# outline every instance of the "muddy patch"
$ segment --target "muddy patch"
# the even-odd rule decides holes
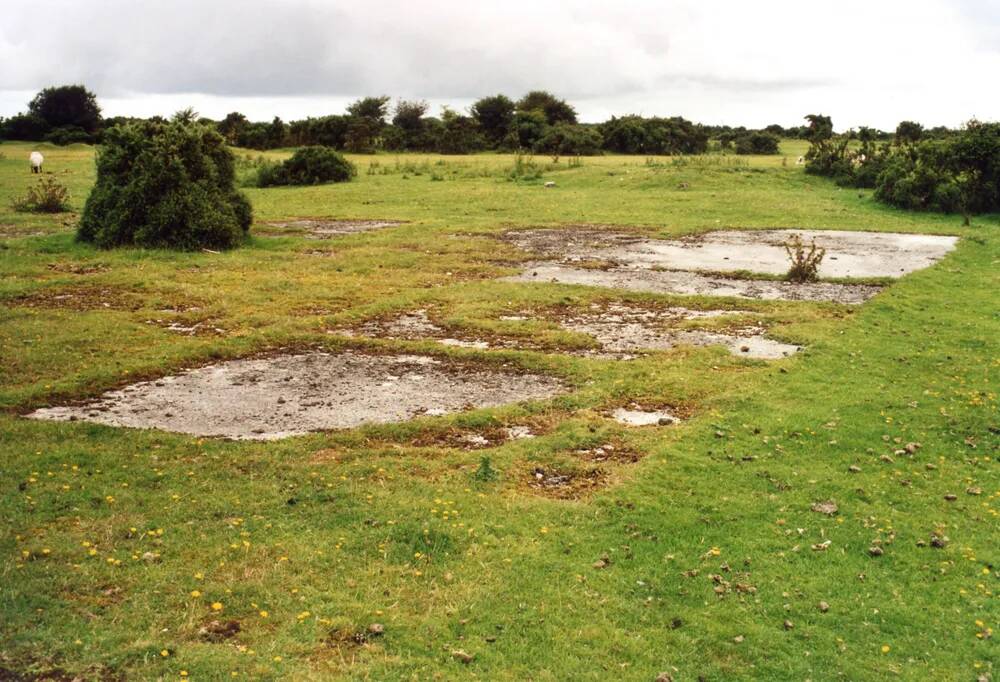
[[[567,387],[556,378],[519,372],[514,366],[488,368],[418,355],[379,356],[350,352],[336,354],[312,352],[266,358],[236,360],[191,370],[158,380],[138,383],[104,395],[88,404],[39,409],[28,416],[36,419],[81,420],[116,426],[159,429],[202,436],[268,440],[323,430],[354,427],[366,423],[400,422],[422,415],[441,415],[468,409],[495,407],[513,402],[548,398],[564,391]]]
[[[269,222],[259,226],[254,230],[255,234],[263,236],[301,236],[317,239],[327,239],[333,237],[377,230],[403,225],[403,221],[383,220],[344,220],[322,219],[296,219],[294,220]]]
[[[678,322],[695,319],[716,318],[742,312],[729,310],[695,310],[679,307],[651,309],[621,304],[613,304],[605,306],[592,305],[589,310],[560,319],[559,324],[569,330],[587,334],[594,338],[601,346],[601,353],[627,356],[637,352],[655,350],[667,350],[683,345],[708,346],[721,345],[737,356],[761,359],[775,359],[788,356],[801,349],[797,346],[764,337],[764,328],[756,326],[743,326],[726,333],[701,330],[673,329]]]
[[[822,282],[798,284],[782,281],[738,279],[677,270],[658,270],[621,266],[606,270],[587,269],[546,262],[526,263],[524,272],[502,280],[516,282],[544,282],[603,287],[648,293],[715,296],[767,300],[829,301],[845,304],[861,304],[881,291],[880,286],[853,284],[838,284]]]

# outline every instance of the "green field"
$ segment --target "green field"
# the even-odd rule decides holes
[[[515,173],[513,156],[352,155],[360,174],[351,183],[303,188],[247,189],[261,234],[233,252],[100,251],[73,241],[76,216],[13,213],[9,203],[31,184],[25,143],[0,143],[0,679],[317,679],[652,680],[667,671],[677,680],[974,680],[1000,671],[1000,216],[959,217],[898,211],[875,202],[869,191],[843,189],[794,165],[806,143],[786,142],[779,157],[736,157],[531,159],[541,177]],[[720,348],[682,348],[623,362],[536,351],[453,349],[425,341],[346,339],[327,330],[419,308],[469,335],[522,334],[556,350],[584,341],[539,319],[514,327],[499,316],[621,300],[703,307],[720,305],[706,298],[657,296],[561,285],[500,282],[530,256],[494,237],[509,227],[573,223],[636,226],[661,237],[724,228],[809,227],[960,235],[959,246],[937,265],[905,277],[861,307],[801,302],[723,301],[748,313],[778,339],[807,346],[795,357],[768,363],[733,357]],[[315,347],[427,352],[487,364],[501,362],[562,377],[573,390],[553,400],[265,442],[238,442],[94,425],[28,421],[21,414],[185,368],[265,351]],[[613,466],[606,485],[568,500],[546,497],[524,483],[535,465],[575,466],[570,453],[610,442],[643,455],[638,462]],[[403,220],[403,226],[328,240],[266,236],[264,222],[296,217]],[[68,186],[77,213],[94,179],[93,148],[41,146],[46,170]],[[604,417],[606,410],[633,402],[681,407],[687,418],[678,426],[630,430]],[[508,424],[532,424],[540,436],[478,451],[456,447],[454,436]],[[168,323],[203,322],[219,332],[188,337],[166,329]],[[840,508],[833,517],[811,511],[812,503],[832,498]],[[199,631],[214,620],[239,627],[214,637]],[[257,153],[239,150],[244,181]],[[497,476],[476,475],[485,456]],[[381,637],[365,634],[373,622],[385,626]]]

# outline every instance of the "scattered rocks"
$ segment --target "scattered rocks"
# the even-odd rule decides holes
[[[966,494],[973,496],[978,496],[982,494],[982,489],[979,487],[974,486],[966,488]]]
[[[855,465],[851,465],[847,470],[851,473],[860,473],[862,470],[860,466]]]
[[[662,426],[671,425],[679,422],[681,420],[664,410],[650,410],[618,408],[613,411],[611,415],[614,420],[621,424],[628,426],[652,426],[650,425]]]
[[[946,501],[952,502],[957,500],[958,498],[956,494],[952,493],[948,493],[943,496]]]
[[[825,601],[820,601],[817,605],[818,610],[823,613],[828,612],[830,608],[829,604]]]
[[[233,620],[223,622],[214,620],[199,629],[198,633],[199,637],[207,641],[217,643],[232,638],[241,631],[241,625],[239,621]]]
[[[783,621],[783,626],[786,631],[791,630],[795,627],[792,621],[788,619],[787,619]]]
[[[368,626],[367,631],[369,637],[379,637],[383,635],[385,631],[384,625],[380,623],[373,623]]]
[[[879,557],[884,555],[884,550],[881,546],[877,545],[871,545],[868,550],[869,555],[873,557]]]
[[[474,660],[475,656],[474,654],[470,654],[462,650],[455,650],[451,652],[452,657],[462,663],[468,665]]]

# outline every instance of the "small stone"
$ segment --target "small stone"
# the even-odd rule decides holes
[[[977,496],[982,494],[982,489],[978,487],[970,487],[965,490],[968,495]]]
[[[141,557],[142,560],[148,563],[155,563],[160,561],[160,555],[152,552],[146,551]]]
[[[674,678],[670,673],[662,672],[656,677],[654,682],[673,682]]]
[[[375,637],[383,635],[385,631],[384,625],[380,623],[373,623],[369,625],[367,632],[370,636]]]
[[[931,538],[930,543],[932,547],[938,548],[942,548],[946,547],[949,541],[949,537],[934,534]]]
[[[794,623],[790,620],[786,619],[783,624],[784,629],[786,630],[790,630],[794,628]]]
[[[829,611],[829,604],[825,601],[820,601],[817,606],[820,612],[825,613]]]
[[[927,463],[924,467],[928,470],[936,470],[937,466],[932,463]]]
[[[883,462],[891,464],[894,463],[894,460],[890,455],[884,454],[880,456],[880,460]]]
[[[740,347],[740,351],[744,353],[746,353],[750,351],[750,347],[746,345],[744,345]]]
[[[881,546],[875,545],[871,545],[868,550],[869,555],[873,557],[878,557],[884,555],[884,551]]]
[[[910,442],[905,445],[904,450],[909,454],[914,454],[922,447],[921,443],[917,442]]]
[[[861,468],[859,466],[855,465],[851,465],[848,470],[849,472],[853,473],[857,473],[861,472]]]
[[[956,495],[952,493],[949,493],[944,495],[944,499],[947,501],[953,501],[957,500],[957,495]]]
[[[470,654],[462,650],[456,650],[451,653],[452,657],[466,665],[470,663],[474,660],[474,654]]]
[[[743,642],[745,639],[743,635],[739,635],[735,637],[734,636],[733,641],[738,644]]]

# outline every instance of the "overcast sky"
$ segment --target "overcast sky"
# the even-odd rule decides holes
[[[507,0],[503,1],[367,0],[34,0],[6,3],[0,15],[0,117],[23,111],[34,92],[47,85],[81,82],[96,92],[106,115],[168,114],[187,106],[216,119],[235,109],[257,120],[340,113],[351,100],[370,93],[429,100],[435,112],[444,103],[463,109],[480,96],[502,92],[514,98],[533,88],[548,89],[575,105],[583,121],[601,121],[613,114],[680,115],[702,122],[752,126],[800,124],[805,113],[831,114],[838,129],[867,124],[889,129],[903,118],[954,126],[972,117],[1000,120],[1000,0],[600,0]]]

